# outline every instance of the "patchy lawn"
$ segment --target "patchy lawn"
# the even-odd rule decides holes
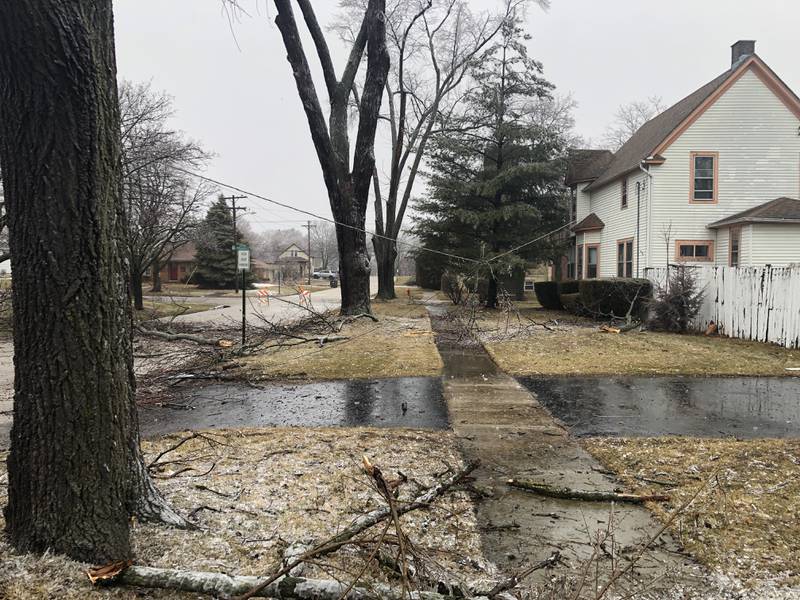
[[[487,351],[503,370],[515,376],[536,375],[689,375],[731,376],[740,375],[787,376],[795,374],[786,367],[800,367],[800,350],[791,350],[769,344],[719,337],[636,331],[620,334],[602,333],[598,324],[562,313],[540,309],[522,312],[539,323],[549,324],[552,330],[535,325],[520,333],[512,329],[505,336],[499,316],[495,318],[494,329],[489,331],[487,321],[481,324],[488,330],[482,337]],[[559,321],[557,327],[551,319]]]
[[[133,533],[138,565],[181,568],[237,574],[263,575],[273,572],[287,544],[312,539],[321,541],[349,524],[356,516],[383,505],[360,468],[363,454],[392,478],[399,469],[410,479],[400,490],[401,502],[415,496],[420,486],[429,486],[448,464],[455,470],[463,465],[452,433],[377,429],[290,428],[286,429],[215,431],[190,441],[162,459],[171,462],[158,470],[156,483],[171,504],[200,527],[196,531],[184,531],[150,525],[138,525]],[[465,492],[453,492],[436,501],[432,510],[414,511],[401,518],[405,531],[422,555],[428,555],[432,576],[454,581],[484,579],[492,573],[483,556],[473,506]],[[129,588],[93,589],[84,574],[86,565],[55,556],[18,555],[0,538],[0,596],[5,600],[60,598],[71,600],[90,598],[142,598],[142,592]],[[321,566],[310,566],[305,576],[329,579],[331,570],[348,582],[349,578],[338,569],[357,572],[367,557],[368,549],[351,546],[321,560]],[[183,437],[176,435],[143,444],[148,461]],[[188,599],[199,595],[149,590],[143,597]],[[362,581],[387,581],[383,569],[371,567]],[[0,505],[5,501],[6,488],[0,485]],[[0,463],[0,482],[5,478],[5,462]],[[191,470],[169,477],[187,466]],[[0,512],[0,529],[5,525]],[[370,531],[377,536],[379,526]]]
[[[438,376],[441,372],[443,364],[436,348],[427,312],[421,304],[409,304],[406,300],[399,299],[389,302],[373,302],[373,311],[379,322],[362,319],[344,326],[340,334],[349,339],[327,344],[321,348],[308,344],[268,351],[253,356],[245,360],[247,375],[253,379],[361,379],[418,376]]]
[[[679,438],[608,439],[599,438],[583,440],[587,449],[622,480],[634,492],[668,493],[671,497],[670,503],[650,503],[649,508],[664,521],[670,512],[693,495],[704,482],[710,480],[708,486],[671,526],[672,533],[689,552],[707,566],[735,576],[751,584],[760,579],[773,579],[785,585],[800,585],[800,440],[747,440]]]

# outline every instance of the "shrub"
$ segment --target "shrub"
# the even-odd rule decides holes
[[[416,265],[416,271],[415,278],[418,285],[425,289],[436,290],[440,289],[442,275],[444,271],[444,265],[441,257],[430,252],[419,251],[415,257]]]
[[[573,293],[561,294],[560,299],[561,299],[561,303],[564,309],[574,314],[578,314],[580,312],[579,308],[580,304],[579,305],[580,294],[577,292]]]
[[[560,294],[574,294],[579,292],[579,281],[575,280],[568,280],[560,282],[559,289]]]
[[[541,306],[547,309],[556,310],[560,310],[562,307],[559,291],[559,282],[551,281],[544,281],[542,282],[535,282],[534,286],[534,290],[538,301]]]
[[[703,290],[699,290],[696,278],[692,268],[684,265],[677,265],[672,268],[666,285],[659,287],[655,298],[650,305],[650,311],[651,315],[649,323],[650,328],[685,333],[701,308],[705,295]]]
[[[582,311],[591,316],[598,318],[616,317],[620,319],[629,315],[633,318],[643,320],[652,295],[652,283],[646,279],[633,279],[616,278],[614,279],[588,279],[579,281],[579,299]]]
[[[456,273],[448,270],[445,270],[441,277],[441,290],[450,300],[455,305],[460,305],[464,300],[468,293],[463,281],[463,278]]]

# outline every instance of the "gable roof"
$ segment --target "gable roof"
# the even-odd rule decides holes
[[[595,213],[591,213],[584,218],[572,228],[574,232],[581,232],[601,230],[604,228],[604,223]]]
[[[707,228],[719,228],[744,223],[800,223],[800,200],[785,197],[781,197],[722,219],[708,225]]]
[[[800,119],[800,99],[792,91],[757,55],[753,54],[739,60],[729,69],[694,92],[641,126],[636,132],[617,152],[607,169],[593,182],[587,187],[587,191],[595,190],[626,174],[637,170],[642,161],[649,159],[656,163],[664,159],[659,155],[690,125],[695,121],[732,85],[747,71],[752,70]]]
[[[610,150],[587,149],[574,149],[569,152],[567,160],[567,171],[565,179],[565,185],[569,187],[575,184],[594,180],[605,170],[613,159],[614,155]]]

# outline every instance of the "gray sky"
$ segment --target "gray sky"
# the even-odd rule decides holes
[[[216,153],[207,175],[301,208],[329,216],[327,197],[305,119],[277,28],[273,25],[274,9],[270,1],[239,0],[252,14],[233,24],[234,37],[219,0],[115,0],[118,71],[121,77],[135,81],[152,81],[153,86],[174,96],[176,111],[175,125]],[[532,9],[528,16],[531,54],[543,62],[546,77],[556,85],[558,94],[572,93],[578,104],[576,133],[598,141],[620,103],[656,95],[670,105],[727,69],[730,63],[730,45],[738,39],[757,39],[757,52],[796,92],[800,93],[800,64],[797,47],[797,27],[800,22],[800,3],[790,0],[672,0],[668,2],[646,2],[639,0],[552,0],[550,10]],[[261,201],[252,198],[245,203],[256,212],[248,217],[255,229],[298,226],[305,217],[283,209],[270,208]],[[329,23],[338,3],[334,0],[314,0],[320,22]],[[346,58],[342,48],[333,47],[338,72]],[[492,6],[493,0],[476,0],[477,6]]]

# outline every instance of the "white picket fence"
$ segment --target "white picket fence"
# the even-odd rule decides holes
[[[800,348],[800,266],[786,267],[729,267],[699,266],[694,269],[699,283],[703,286],[705,293],[704,303],[693,325],[699,330],[705,330],[711,321],[715,322],[721,333],[730,337],[774,343],[789,348]],[[667,275],[667,268],[647,269],[646,275],[656,286],[663,285]]]

